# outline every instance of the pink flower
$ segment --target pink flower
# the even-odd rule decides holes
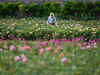
[[[28,51],[32,48],[30,46],[24,46],[24,50]]]
[[[46,48],[47,51],[50,51],[51,49],[51,47]]]
[[[40,61],[40,64],[43,65],[44,63],[44,61]]]
[[[96,43],[96,42],[94,42],[93,44],[95,47]]]
[[[40,46],[44,45],[43,44],[40,40]]]
[[[37,45],[36,48],[41,48],[41,46],[39,45]]]
[[[80,42],[81,38],[79,37],[75,39],[77,40],[75,41]]]
[[[23,62],[27,62],[28,61],[27,57],[23,54],[21,56]]]
[[[67,60],[68,59],[64,57],[64,58],[61,59],[61,62],[64,64],[66,64]]]
[[[61,44],[61,40],[56,40],[56,45],[60,45]]]
[[[56,49],[58,50],[62,49],[62,47],[58,45]]]
[[[7,36],[12,39],[15,37],[13,36],[15,35],[11,34]]]
[[[21,58],[24,58],[27,57],[23,54],[21,54]]]
[[[92,46],[89,45],[87,45],[86,48],[88,49]]]
[[[15,50],[15,46],[14,45],[10,45],[9,49],[11,50],[9,51],[14,51]]]
[[[89,40],[90,43],[95,43],[95,40]]]
[[[42,48],[41,47],[39,54],[43,54],[44,53],[44,49]]]
[[[87,45],[88,43],[87,42],[83,42],[83,45]]]
[[[23,58],[22,59],[23,62],[27,62],[28,61],[27,57]]]
[[[19,56],[15,56],[14,59],[16,62],[20,60],[20,57]]]
[[[45,46],[48,46],[48,42],[46,41],[42,43],[44,47]]]
[[[94,44],[94,48],[97,48],[96,44],[95,46]]]
[[[50,43],[55,43],[55,40],[50,40]]]
[[[19,39],[15,38],[13,39],[16,41]]]

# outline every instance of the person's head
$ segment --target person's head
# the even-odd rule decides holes
[[[52,12],[51,11],[50,16],[54,16],[54,13]]]

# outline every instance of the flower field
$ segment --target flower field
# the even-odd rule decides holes
[[[99,75],[100,73],[100,49],[100,41],[90,40],[89,42],[85,42],[82,38],[74,38],[73,40],[63,39],[56,40],[42,41],[3,41],[5,40],[0,41],[0,75],[21,75],[23,74],[28,75],[26,74],[33,75],[68,75]]]
[[[1,38],[6,39],[12,39],[8,36],[13,35],[13,37],[26,39],[27,40],[45,39],[52,39],[52,37],[54,33],[57,39],[64,38],[68,38],[70,39],[76,37],[84,37],[86,39],[91,39],[100,38],[100,28],[99,24],[100,26],[100,21],[95,21],[97,20],[91,21],[80,21],[68,20],[70,21],[66,20],[57,20],[58,22],[58,26],[50,26],[46,24],[46,20],[44,19],[40,20],[42,19],[35,19],[37,18],[31,19],[33,18],[28,18],[16,19],[14,18],[10,19],[12,18],[9,18],[5,19],[1,19],[0,22],[0,34]]]
[[[45,20],[28,18],[26,20],[25,18],[21,19],[16,19],[12,18],[14,19],[1,19],[0,22],[0,75],[45,75],[99,75],[100,73],[100,45],[100,34],[99,36],[100,30],[100,26],[99,28],[100,22],[98,21],[70,21],[64,20],[58,21],[58,26],[52,27],[54,26],[47,26],[45,22],[47,22]],[[56,39],[53,39],[52,34],[55,33],[56,37]]]

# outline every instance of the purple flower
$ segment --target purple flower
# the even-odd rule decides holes
[[[61,62],[64,64],[66,64],[67,60],[68,59],[64,57],[64,58],[61,59]]]
[[[20,60],[20,57],[19,56],[15,56],[14,59],[16,62]]]
[[[14,45],[10,45],[9,49],[11,50],[9,51],[14,51],[16,49]]]

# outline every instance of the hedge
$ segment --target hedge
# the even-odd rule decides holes
[[[23,17],[29,17],[27,16],[35,17],[39,17],[48,16],[50,12],[54,12],[55,13],[62,18],[68,18],[66,19],[73,18],[82,18],[89,19],[90,16],[92,20],[92,18],[100,18],[100,13],[99,15],[100,11],[100,1],[94,2],[96,3],[88,2],[82,2],[68,1],[63,4],[65,5],[60,5],[60,4],[56,2],[52,2],[46,1],[48,2],[45,2],[41,4],[32,3],[28,4],[24,4],[19,2],[14,3],[8,2],[7,4],[3,3],[0,3],[0,16],[6,17],[7,16]]]

